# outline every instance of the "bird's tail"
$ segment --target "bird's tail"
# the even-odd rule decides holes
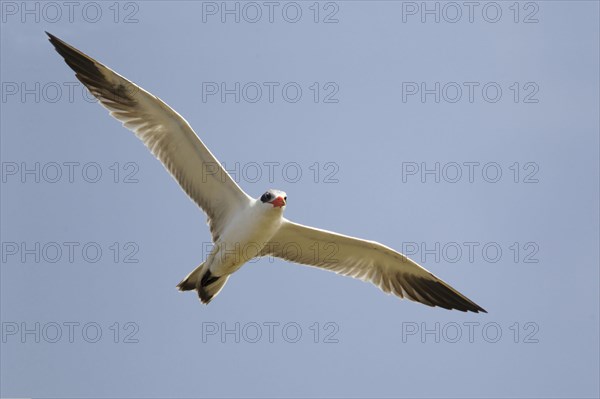
[[[177,285],[177,288],[181,291],[185,291],[196,290],[202,303],[207,304],[218,294],[228,280],[229,275],[221,276],[214,276],[206,266],[204,262],[196,268]]]

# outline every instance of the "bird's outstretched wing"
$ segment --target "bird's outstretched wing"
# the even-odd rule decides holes
[[[270,255],[298,263],[318,267],[373,283],[386,293],[392,293],[402,298],[407,298],[431,306],[437,306],[448,309],[456,309],[461,311],[482,312],[486,311],[431,273],[407,257],[379,243],[356,238],[301,225],[285,219],[280,228],[263,250],[262,256]]]
[[[195,133],[184,118],[158,98],[65,42],[46,32],[56,50],[76,73],[77,77],[111,114],[135,134],[163,164],[193,201],[197,203],[207,214],[213,240],[217,240],[233,214],[249,203],[250,197],[239,187]]]

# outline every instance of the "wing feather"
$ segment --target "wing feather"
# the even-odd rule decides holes
[[[392,293],[401,298],[406,298],[431,306],[437,306],[447,309],[456,309],[461,311],[486,312],[485,310],[440,279],[407,257],[377,242],[368,241],[294,223],[284,219],[282,226],[266,246],[261,255],[266,256],[270,255],[305,265],[314,266],[372,283],[387,293]]]
[[[75,72],[76,76],[112,115],[136,135],[163,164],[192,200],[206,212],[214,242],[218,239],[224,228],[235,213],[250,202],[250,198],[235,182],[195,133],[185,119],[160,99],[78,50],[51,34],[47,33],[56,50]]]

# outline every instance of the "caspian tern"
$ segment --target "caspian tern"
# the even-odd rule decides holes
[[[256,199],[246,194],[228,174],[182,116],[158,98],[65,42],[46,32],[56,50],[75,72],[76,76],[111,114],[138,137],[163,164],[191,199],[206,213],[214,246],[207,259],[179,283],[177,288],[182,291],[196,290],[202,303],[208,304],[221,290],[231,274],[255,257],[272,256],[298,263],[321,268],[372,283],[383,291],[427,305],[478,313],[485,310],[415,262],[398,252],[377,242],[364,240],[294,223],[282,217],[287,201],[286,192],[270,189]]]

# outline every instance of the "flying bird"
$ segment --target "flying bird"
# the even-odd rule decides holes
[[[255,257],[271,256],[302,264],[321,268],[372,283],[383,291],[427,305],[462,311],[486,312],[483,308],[407,257],[382,244],[294,223],[282,216],[287,204],[287,194],[282,191],[270,189],[256,199],[249,196],[238,186],[196,134],[185,119],[160,99],[50,33],[46,32],[52,45],[74,71],[76,76],[111,114],[138,137],[161,162],[191,199],[206,213],[214,247],[206,259],[176,286],[181,291],[196,291],[202,303],[208,304],[223,288],[231,274]]]

